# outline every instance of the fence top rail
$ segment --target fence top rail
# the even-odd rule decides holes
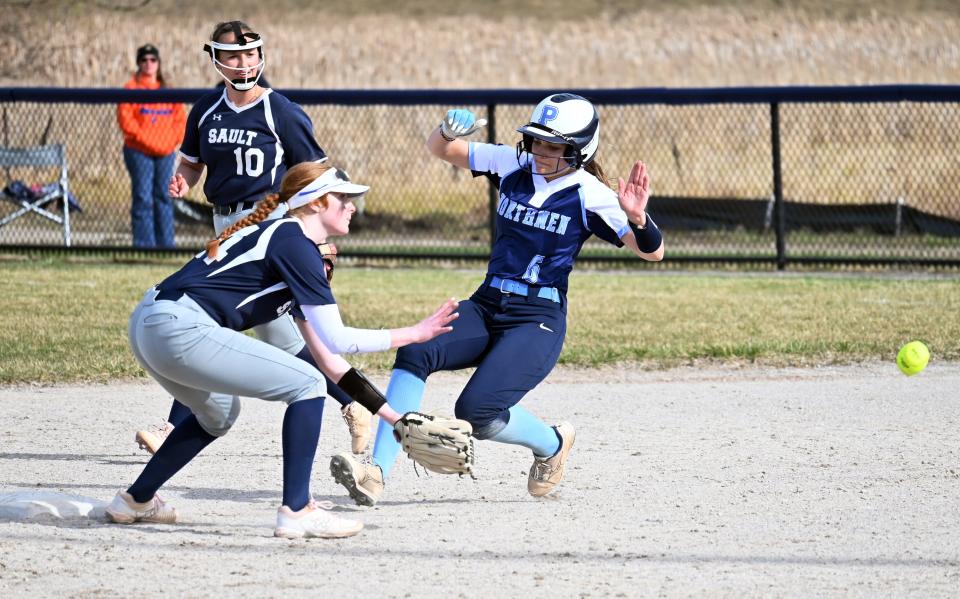
[[[960,102],[960,85],[904,84],[905,85],[688,88],[574,89],[569,91],[585,96],[598,104],[655,104],[678,105],[802,103],[885,103],[898,102],[951,103]],[[545,96],[557,90],[530,89],[396,90],[331,90],[279,89],[281,93],[297,103],[308,105],[447,105],[536,104]],[[110,104],[120,102],[150,103],[159,102],[179,102],[192,103],[212,89],[206,88],[147,90],[130,90],[119,88],[0,87],[0,103],[20,102]]]

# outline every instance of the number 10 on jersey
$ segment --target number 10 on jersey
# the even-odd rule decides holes
[[[243,147],[237,147],[234,151],[236,159],[236,175],[246,175],[252,177],[258,177],[263,173],[264,155],[260,149],[254,147],[246,148],[245,152]]]

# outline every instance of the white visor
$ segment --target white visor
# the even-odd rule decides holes
[[[345,172],[336,168],[330,168],[319,177],[306,186],[287,201],[288,209],[294,209],[305,205],[312,201],[320,198],[329,193],[335,193],[348,196],[350,200],[355,201],[368,192],[370,187],[352,183]]]

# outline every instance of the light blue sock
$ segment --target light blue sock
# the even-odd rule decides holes
[[[518,404],[509,409],[510,418],[506,426],[496,434],[489,438],[491,440],[503,443],[520,445],[529,448],[538,456],[545,457],[554,455],[560,449],[560,440],[555,429],[549,426]]]
[[[387,402],[393,409],[402,415],[407,412],[416,410],[420,407],[426,383],[410,372],[400,369],[394,369],[386,393]],[[379,423],[373,450],[373,462],[381,468],[385,480],[395,463],[400,447],[399,443],[393,438],[393,427],[381,419]]]

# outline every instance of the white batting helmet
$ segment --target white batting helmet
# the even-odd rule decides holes
[[[534,109],[529,123],[517,129],[523,136],[522,142],[518,143],[518,158],[522,150],[529,153],[534,138],[551,143],[564,144],[571,148],[570,156],[565,156],[571,165],[579,169],[588,164],[595,158],[599,144],[599,116],[593,104],[581,96],[569,93],[559,93],[546,97]]]

